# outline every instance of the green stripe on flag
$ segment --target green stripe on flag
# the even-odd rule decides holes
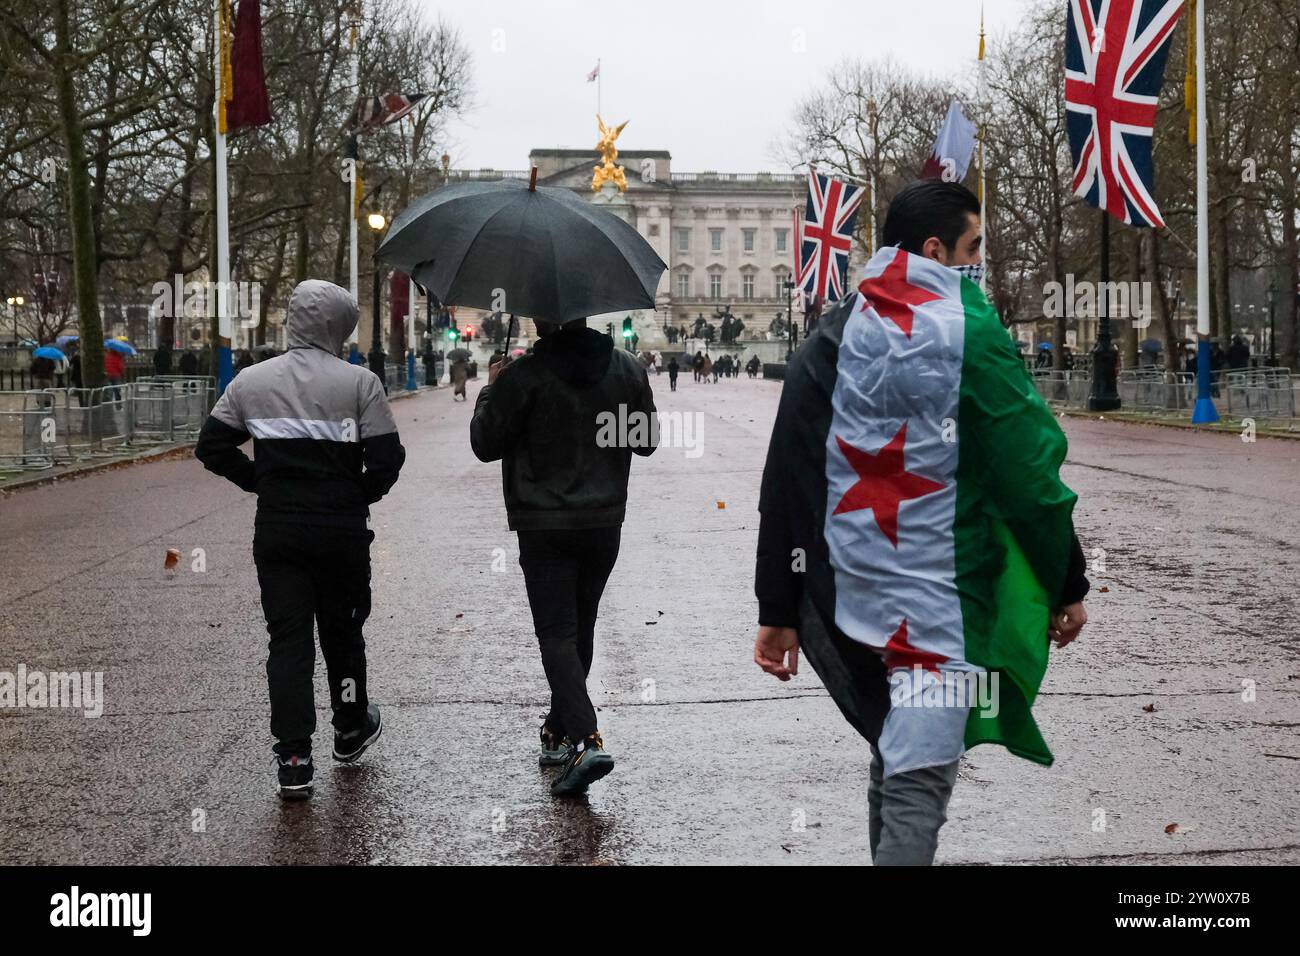
[[[959,452],[954,530],[955,576],[961,602],[967,660],[998,674],[997,715],[987,716],[973,708],[967,725],[966,746],[998,742],[1019,756],[1047,765],[1053,758],[1030,712],[1049,660],[1047,630],[1052,601],[1062,592],[1072,540],[1071,514],[1076,497],[1059,479],[1059,469],[1068,445],[1054,417],[1037,392],[995,311],[975,284],[964,278],[961,284],[966,319],[958,418]]]

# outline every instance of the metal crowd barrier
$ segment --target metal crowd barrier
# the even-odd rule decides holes
[[[1241,370],[1230,370],[1221,373],[1220,393],[1225,399],[1224,407],[1227,413],[1234,417],[1292,418],[1296,416],[1295,392],[1289,369],[1267,367]]]
[[[110,456],[131,445],[189,440],[197,437],[213,403],[215,384],[211,378],[185,376],[149,377],[129,384],[110,385],[95,389],[73,388],[0,392],[0,468],[11,470],[33,470],[95,457]]]
[[[51,468],[54,463],[54,443],[48,440],[56,434],[57,424],[54,420],[52,410],[53,400],[47,393],[39,391],[0,392],[0,468],[11,470]]]
[[[1221,370],[1213,373],[1213,396],[1220,413],[1226,417],[1241,418],[1295,419],[1297,406],[1294,381],[1290,369],[1263,367],[1243,370]],[[1190,414],[1196,400],[1197,388],[1195,374],[1156,368],[1119,370],[1116,383],[1122,409],[1144,412],[1171,414]],[[1091,388],[1091,376],[1088,370],[1061,371],[1050,369],[1035,369],[1030,372],[1036,389],[1048,403],[1068,407],[1086,408]]]

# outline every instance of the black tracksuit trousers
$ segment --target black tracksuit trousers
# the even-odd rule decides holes
[[[597,731],[597,718],[585,685],[594,654],[594,627],[603,590],[617,558],[621,535],[620,526],[586,529],[518,531],[520,559],[544,668],[551,691],[551,707],[545,725],[558,735],[568,737],[575,744]]]
[[[367,706],[365,646],[362,629],[371,607],[369,546],[374,536],[369,530],[259,522],[254,535],[254,557],[269,636],[269,654],[266,666],[271,704],[271,733],[277,741],[272,749],[281,756],[309,756],[316,723],[313,681],[315,662],[314,622],[317,628],[327,673],[335,732],[347,733],[365,723]]]

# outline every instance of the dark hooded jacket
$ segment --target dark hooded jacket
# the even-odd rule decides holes
[[[288,350],[283,354],[248,367],[229,384],[203,427],[195,453],[205,468],[258,495],[257,523],[313,524],[365,530],[370,505],[381,499],[396,481],[405,457],[382,384],[374,373],[337,357],[358,322],[357,303],[346,290],[322,280],[308,280],[296,286],[287,309]],[[238,446],[253,437],[254,460],[250,460]]]
[[[657,446],[658,422],[646,370],[630,352],[614,349],[611,338],[588,328],[562,329],[541,339],[531,354],[518,359],[502,372],[496,382],[480,390],[471,424],[471,446],[481,462],[502,461],[503,487],[510,529],[517,530],[608,527],[622,525],[625,513],[631,455],[650,456]]]

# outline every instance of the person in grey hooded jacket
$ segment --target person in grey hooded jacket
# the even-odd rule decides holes
[[[378,707],[368,703],[363,625],[370,611],[369,510],[397,481],[405,456],[382,384],[373,372],[337,357],[358,322],[357,302],[346,290],[322,280],[308,280],[295,287],[287,309],[288,351],[247,368],[228,385],[202,429],[195,454],[205,467],[258,497],[253,550],[270,641],[267,671],[280,793],[286,799],[306,799],[312,790],[311,740],[316,721],[313,691],[316,622],[329,684],[335,734],[333,758],[353,762],[380,736],[382,725]],[[239,447],[253,438],[253,461]]]

